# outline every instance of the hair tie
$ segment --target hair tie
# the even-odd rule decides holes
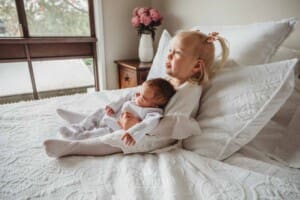
[[[208,34],[208,37],[206,41],[209,43],[212,43],[220,38],[217,36],[220,34],[217,32],[212,32]]]

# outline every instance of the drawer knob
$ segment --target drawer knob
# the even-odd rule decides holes
[[[129,81],[130,79],[130,78],[127,73],[125,77],[124,76],[125,81]]]

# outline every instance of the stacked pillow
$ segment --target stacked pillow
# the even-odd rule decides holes
[[[230,52],[229,58],[230,64],[233,62],[241,66],[268,63],[275,52],[282,43],[289,35],[292,31],[297,21],[295,18],[290,18],[279,21],[246,25],[232,26],[197,26],[192,28],[192,30],[199,30],[207,34],[215,31],[219,32],[222,37],[226,38],[229,44]],[[166,74],[164,68],[170,45],[170,41],[172,37],[167,30],[164,30],[161,36],[156,54],[154,58],[153,63],[148,75],[148,79],[156,77],[164,77]],[[216,43],[216,55],[220,55],[220,47],[217,41]]]
[[[290,18],[279,21],[263,23],[258,23],[246,25],[224,26],[197,26],[191,29],[195,30],[195,29],[207,34],[214,31],[219,32],[221,36],[225,38],[229,42],[230,52],[230,59],[235,61],[239,65],[241,66],[267,63],[282,43],[289,35],[293,29],[296,22],[297,22],[295,18]],[[220,54],[220,46],[216,45],[216,54]]]
[[[239,68],[235,67],[219,72],[212,81],[211,85],[203,95],[201,100],[200,109],[200,113],[197,119],[203,132],[192,136],[184,141],[184,147],[198,153],[212,158],[221,160],[227,158],[246,144],[251,141],[268,122],[292,93],[294,85],[294,68],[297,63],[297,59],[294,59],[281,62],[250,66]]]
[[[299,136],[300,124],[296,122],[300,122],[300,78],[295,78],[295,87],[292,93],[284,104],[268,123],[247,146],[247,148],[254,148],[265,155],[273,158],[283,163],[290,167],[300,168],[300,134]],[[276,61],[293,58],[297,58],[300,59],[300,51],[299,51],[285,47],[280,47],[276,53],[271,59],[271,61]],[[298,77],[300,73],[300,65],[298,65],[298,71],[296,71],[296,77]]]
[[[165,64],[170,47],[170,42],[172,38],[172,37],[167,30],[163,30],[162,34],[161,35],[156,53],[152,63],[152,65],[148,74],[147,79],[148,80],[149,79],[161,77],[166,77],[165,66]]]
[[[202,133],[198,133],[183,141],[184,148],[194,151],[202,155],[221,160],[226,158],[231,155],[253,139],[279,109],[293,91],[294,78],[294,69],[297,64],[297,60],[291,60],[275,63],[266,64],[277,49],[292,30],[296,22],[294,18],[279,21],[237,26],[208,27],[200,26],[192,29],[199,29],[205,33],[216,31],[228,40],[230,47],[230,55],[229,59],[236,63],[241,67],[227,67],[225,71],[220,71],[213,80],[211,86],[207,88],[202,97],[200,112],[197,119],[202,130]],[[168,53],[171,36],[165,29],[162,34],[156,55],[147,79],[165,76],[164,64]]]

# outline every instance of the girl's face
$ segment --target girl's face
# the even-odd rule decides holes
[[[157,98],[155,98],[155,93],[154,89],[148,86],[147,83],[143,83],[140,92],[136,93],[135,100],[136,105],[143,107],[157,107],[159,106],[159,102]]]
[[[166,65],[165,64],[166,69],[166,73],[171,76],[180,81],[181,83],[186,81],[193,75],[200,70],[200,64],[199,60],[196,55],[195,50],[195,44],[191,42],[193,41],[182,40],[181,38],[176,37],[172,40],[171,45],[171,47],[168,55]]]

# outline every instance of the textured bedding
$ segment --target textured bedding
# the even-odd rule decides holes
[[[157,154],[138,154],[128,155],[118,154],[102,157],[85,156],[67,157],[60,159],[48,158],[41,143],[46,139],[59,137],[56,130],[64,123],[55,113],[55,108],[63,108],[82,113],[88,113],[116,98],[121,94],[129,90],[116,90],[97,93],[77,95],[53,98],[30,102],[24,102],[0,106],[0,199],[126,199],[242,199],[288,199],[295,200],[300,199],[300,170],[286,168],[282,166],[275,165],[270,162],[259,161],[250,156],[245,156],[245,152],[238,152],[224,162],[218,161],[200,156],[190,151],[179,149]]]

